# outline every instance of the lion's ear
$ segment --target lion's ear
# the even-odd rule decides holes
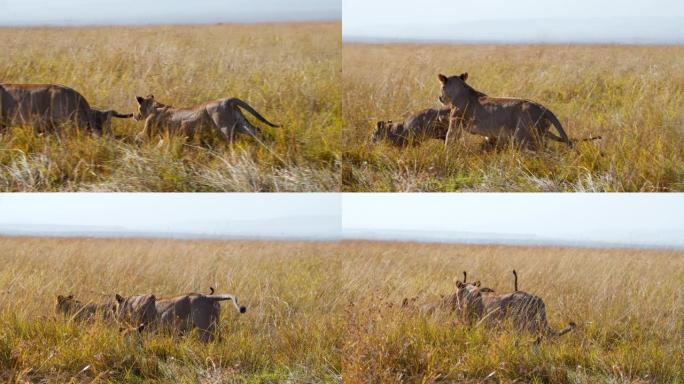
[[[144,100],[144,98],[139,96],[136,96],[136,99],[139,104],[143,104]]]
[[[74,296],[75,295],[71,294],[67,296],[66,299],[70,300],[74,298]]]
[[[60,295],[57,296],[57,301],[60,302],[64,301],[65,297],[64,299],[64,296]]]
[[[465,284],[463,283],[459,280],[457,280],[456,283],[457,288],[462,288]]]
[[[376,124],[376,128],[381,129],[384,125],[384,121],[378,121]]]
[[[481,282],[478,280],[474,282],[473,285],[477,287],[480,287],[481,286]]]
[[[126,300],[125,299],[117,293],[115,296],[115,300],[116,299],[118,303],[121,303]]]
[[[466,72],[464,73],[462,73],[459,77],[464,81],[466,81],[468,77],[468,73]]]
[[[442,74],[438,74],[438,78],[440,82],[444,84],[445,83],[446,83],[448,79],[447,76],[446,76]]]

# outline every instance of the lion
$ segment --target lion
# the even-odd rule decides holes
[[[474,284],[465,284],[459,281],[457,284],[456,303],[459,311],[468,324],[475,321],[491,326],[510,320],[516,329],[536,334],[540,336],[548,336],[559,337],[573,330],[577,325],[571,320],[566,327],[559,331],[552,329],[548,323],[544,303],[542,299],[534,295],[520,291],[504,294],[497,294],[493,292],[482,292],[480,287]],[[516,275],[516,287],[517,285],[517,273]]]
[[[115,293],[115,301],[113,311],[115,319],[119,322],[130,327],[136,327],[142,324],[148,325],[156,322],[158,317],[155,306],[156,302],[156,297],[151,294],[147,294],[124,297]]]
[[[117,294],[116,299],[118,305],[115,311],[118,320],[126,324],[143,324],[178,332],[182,334],[194,328],[198,329],[200,333],[199,337],[203,341],[208,341],[214,337],[220,314],[220,301],[231,300],[238,313],[246,313],[246,307],[239,305],[236,297],[228,294],[218,295],[211,294],[207,295],[196,293],[192,293],[167,299],[158,299],[153,295],[141,295],[125,298]]]
[[[75,299],[73,295],[64,296],[58,294],[55,308],[56,312],[79,322],[91,322],[98,318],[109,320],[113,318],[114,303],[108,302],[100,304],[92,303],[84,303]]]
[[[246,133],[255,138],[260,133],[260,129],[252,125],[245,117],[239,108],[241,108],[250,113],[260,121],[272,127],[281,127],[268,121],[247,103],[237,98],[225,98],[212,101],[192,107],[184,108],[178,108],[157,102],[152,94],[145,97],[137,96],[138,110],[133,119],[144,122],[144,128],[139,137],[150,136],[161,130],[166,130],[171,133],[180,133],[190,138],[199,132],[217,130],[227,141],[232,143],[236,135]]]
[[[445,108],[439,109],[429,108],[420,111],[410,117],[403,122],[397,123],[391,121],[378,121],[372,135],[371,141],[375,143],[381,140],[386,140],[397,146],[404,146],[410,143],[415,145],[419,144],[425,139],[433,138],[434,139],[445,140],[449,125],[449,119],[451,112],[451,108]]]
[[[65,124],[71,124],[80,129],[84,129],[97,136],[109,131],[112,117],[127,118],[134,116],[130,114],[124,114],[111,110],[105,110],[93,109],[82,95],[73,89],[62,85],[48,84],[0,84],[0,133],[10,126],[19,125],[30,125],[40,132],[59,132],[59,128]]]
[[[246,313],[246,307],[239,305],[236,297],[232,295],[208,295],[193,293],[164,300],[158,300],[156,304],[156,310],[159,317],[160,325],[180,332],[181,334],[194,328],[198,329],[200,333],[199,336],[201,341],[208,341],[214,337],[220,315],[220,301],[231,300],[238,313]]]
[[[476,90],[466,83],[468,76],[467,72],[460,75],[448,77],[442,74],[437,75],[441,85],[441,94],[438,99],[443,105],[453,108],[445,141],[447,147],[452,138],[460,136],[463,130],[480,135],[497,138],[511,138],[524,147],[531,149],[536,149],[545,137],[563,143],[570,147],[574,146],[573,140],[569,139],[559,120],[550,110],[538,103],[524,99],[504,97],[491,97],[481,92]],[[558,132],[558,136],[549,131],[552,124]],[[585,141],[600,139],[598,136],[580,140]]]
[[[125,118],[133,118],[133,113],[124,114],[112,109],[104,110],[92,108],[91,110],[91,114],[94,120],[95,126],[102,132],[106,134],[112,134],[111,126],[111,122],[113,117],[124,119]]]
[[[438,311],[458,312],[459,310],[458,291],[449,295],[441,295],[439,300],[424,305],[420,308],[420,312],[429,315],[436,313]],[[456,284],[466,284],[478,287],[483,294],[493,293],[495,291],[488,287],[481,287],[481,282],[478,280],[471,283],[467,283],[467,272],[463,270],[463,282],[456,278],[453,279]],[[405,298],[402,304],[403,307],[407,307],[416,301],[416,297],[411,299]]]

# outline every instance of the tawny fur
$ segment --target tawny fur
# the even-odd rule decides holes
[[[57,313],[65,316],[79,322],[91,322],[97,319],[109,320],[113,319],[113,310],[114,306],[113,302],[99,303],[84,303],[76,299],[71,295],[66,296],[58,295],[56,302],[55,309]]]
[[[231,143],[238,134],[247,134],[254,137],[258,135],[260,130],[249,122],[242,113],[241,109],[246,110],[260,121],[272,127],[279,126],[268,121],[246,102],[236,98],[225,98],[212,101],[188,108],[178,108],[157,102],[152,94],[145,97],[138,96],[136,99],[139,105],[138,111],[133,117],[139,121],[144,121],[144,128],[139,137],[145,136],[150,137],[154,134],[165,131],[174,134],[181,134],[192,139],[195,135],[214,130]]]
[[[374,130],[371,138],[373,142],[377,142],[381,140],[385,140],[397,146],[404,146],[410,143],[415,145],[419,144],[426,139],[434,139],[445,140],[449,126],[450,108],[435,109],[430,108],[415,113],[403,122],[395,123],[391,121],[378,121]]]
[[[529,100],[505,97],[492,97],[476,90],[466,83],[469,74],[465,73],[458,76],[448,77],[442,74],[438,75],[441,86],[440,102],[453,109],[445,142],[446,146],[463,131],[498,139],[513,139],[519,144],[530,149],[536,149],[547,138],[573,146],[573,142],[569,139],[560,122],[552,112],[540,104]],[[549,131],[552,124],[558,132],[558,136]]]
[[[158,299],[153,295],[140,295],[127,298],[116,295],[117,306],[115,312],[118,320],[128,325],[143,324],[150,326],[154,329],[163,329],[182,334],[195,328],[199,330],[199,336],[202,341],[208,341],[214,337],[220,314],[220,301],[231,300],[238,313],[244,313],[247,309],[239,304],[234,295],[208,295],[193,293],[167,299]]]
[[[533,333],[543,336],[561,336],[573,330],[576,326],[574,322],[569,322],[568,326],[559,331],[553,330],[548,323],[545,310],[545,305],[542,299],[534,295],[520,291],[504,294],[497,294],[493,292],[482,292],[478,286],[471,284],[463,284],[459,282],[455,298],[459,312],[464,320],[468,323],[483,323],[489,326],[510,322],[516,329]]]
[[[48,84],[0,84],[0,133],[9,127],[27,125],[32,126],[39,132],[59,132],[61,127],[66,124],[100,135],[111,131],[111,117],[125,118],[132,117],[132,114],[122,114],[113,110],[101,110],[92,108],[84,96],[73,89],[62,85]]]

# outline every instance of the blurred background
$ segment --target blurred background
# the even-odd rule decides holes
[[[341,0],[290,0],[286,1],[272,0],[199,0],[195,1],[179,0],[151,1],[143,2],[131,0],[66,0],[57,2],[45,0],[0,0],[0,26],[41,25],[113,25],[190,24],[246,22],[268,22],[285,21],[340,20]]]
[[[489,194],[473,193],[451,194],[395,194],[391,193],[347,194],[315,193],[303,194],[132,194],[63,193],[59,194],[0,194],[0,235],[36,236],[153,237],[167,238],[332,240],[353,239],[478,244],[551,245],[614,247],[684,248],[684,194]]]
[[[425,0],[419,2],[384,0],[344,0],[343,5],[343,40],[348,41],[363,41],[374,42],[397,41],[461,42],[482,43],[496,42],[513,43],[625,43],[652,44],[681,44],[684,40],[684,3],[676,0],[604,0],[600,1],[584,0],[550,0],[546,1],[530,0],[511,1],[503,0],[492,0],[484,2]]]

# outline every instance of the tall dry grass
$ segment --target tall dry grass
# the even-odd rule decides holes
[[[684,191],[684,48],[677,46],[576,46],[493,45],[343,44],[343,77],[344,165],[342,171],[343,189],[350,191]],[[431,140],[418,147],[400,150],[387,145],[370,145],[368,139],[376,120],[399,121],[424,108],[439,106],[440,85],[436,74],[456,75],[469,72],[469,84],[488,95],[521,97],[539,102],[551,109],[559,118],[571,138],[601,135],[603,140],[580,144],[574,151],[552,142],[546,150],[534,153],[511,149],[485,150],[480,147],[483,137],[466,134],[465,143],[457,143],[445,152],[442,142]]]
[[[59,239],[0,237],[0,381],[94,382],[307,382],[386,383],[461,382],[683,383],[684,339],[684,252],[646,250],[444,245],[408,243],[353,242],[325,243],[281,242]],[[221,340],[202,345],[196,338],[146,334],[141,345],[123,340],[115,325],[99,324],[82,327],[54,314],[55,295],[71,293],[84,300],[102,301],[116,292],[127,294],[151,292],[162,296],[209,289],[235,293],[249,309],[241,316],[224,305],[220,325]],[[469,276],[500,292],[511,291],[513,268],[520,272],[520,289],[543,297],[551,326],[557,329],[573,319],[579,327],[561,338],[534,345],[534,335],[461,325],[453,314],[441,313],[430,316],[400,306],[404,298],[416,298],[416,307],[454,291],[453,279],[467,269]]]
[[[443,382],[474,383],[492,382],[509,383],[682,383],[684,378],[681,368],[684,361],[684,291],[680,288],[684,277],[684,253],[671,251],[534,247],[437,245],[436,244],[348,242],[343,245],[345,261],[341,275],[347,282],[345,286],[348,298],[355,303],[348,310],[342,368],[344,382],[411,383]],[[512,269],[519,271],[519,289],[539,296],[546,302],[546,312],[552,327],[559,329],[573,319],[578,325],[574,331],[556,340],[547,340],[535,346],[535,337],[507,330],[493,330],[479,326],[467,327],[456,321],[454,314],[425,315],[411,308],[400,308],[404,298],[416,298],[415,308],[439,300],[440,295],[455,292],[453,278],[462,278],[461,271],[468,270],[469,281],[478,280],[500,293],[513,291]]]
[[[337,348],[343,338],[344,320],[339,310],[347,302],[339,293],[342,281],[330,273],[340,262],[335,244],[294,242],[274,243],[148,240],[109,240],[18,238],[0,238],[0,355],[0,381],[7,382],[93,382],[205,382],[340,382],[340,358]],[[120,335],[117,326],[103,323],[84,327],[56,316],[54,309],[57,294],[73,294],[84,301],[104,302],[116,292],[126,295],[146,292],[166,296],[190,292],[207,292],[210,286],[216,287],[218,293],[234,293],[247,308],[246,314],[238,315],[230,305],[223,305],[220,322],[220,340],[203,345],[196,337],[175,338],[148,333],[141,344],[127,342]]]
[[[177,106],[188,106],[223,97],[238,97],[248,102],[268,119],[280,124],[283,128],[264,127],[266,148],[247,136],[231,147],[218,137],[207,137],[202,143],[171,136],[139,143],[133,139],[142,129],[142,122],[114,119],[114,139],[99,140],[86,135],[70,135],[61,139],[51,135],[37,137],[30,128],[14,128],[0,137],[0,190],[25,191],[331,191],[339,189],[339,164],[341,119],[340,60],[340,23],[334,23],[192,26],[71,28],[0,28],[0,83],[55,83],[67,85],[81,92],[92,105],[131,113],[136,107],[135,96],[153,93],[158,101]]]

